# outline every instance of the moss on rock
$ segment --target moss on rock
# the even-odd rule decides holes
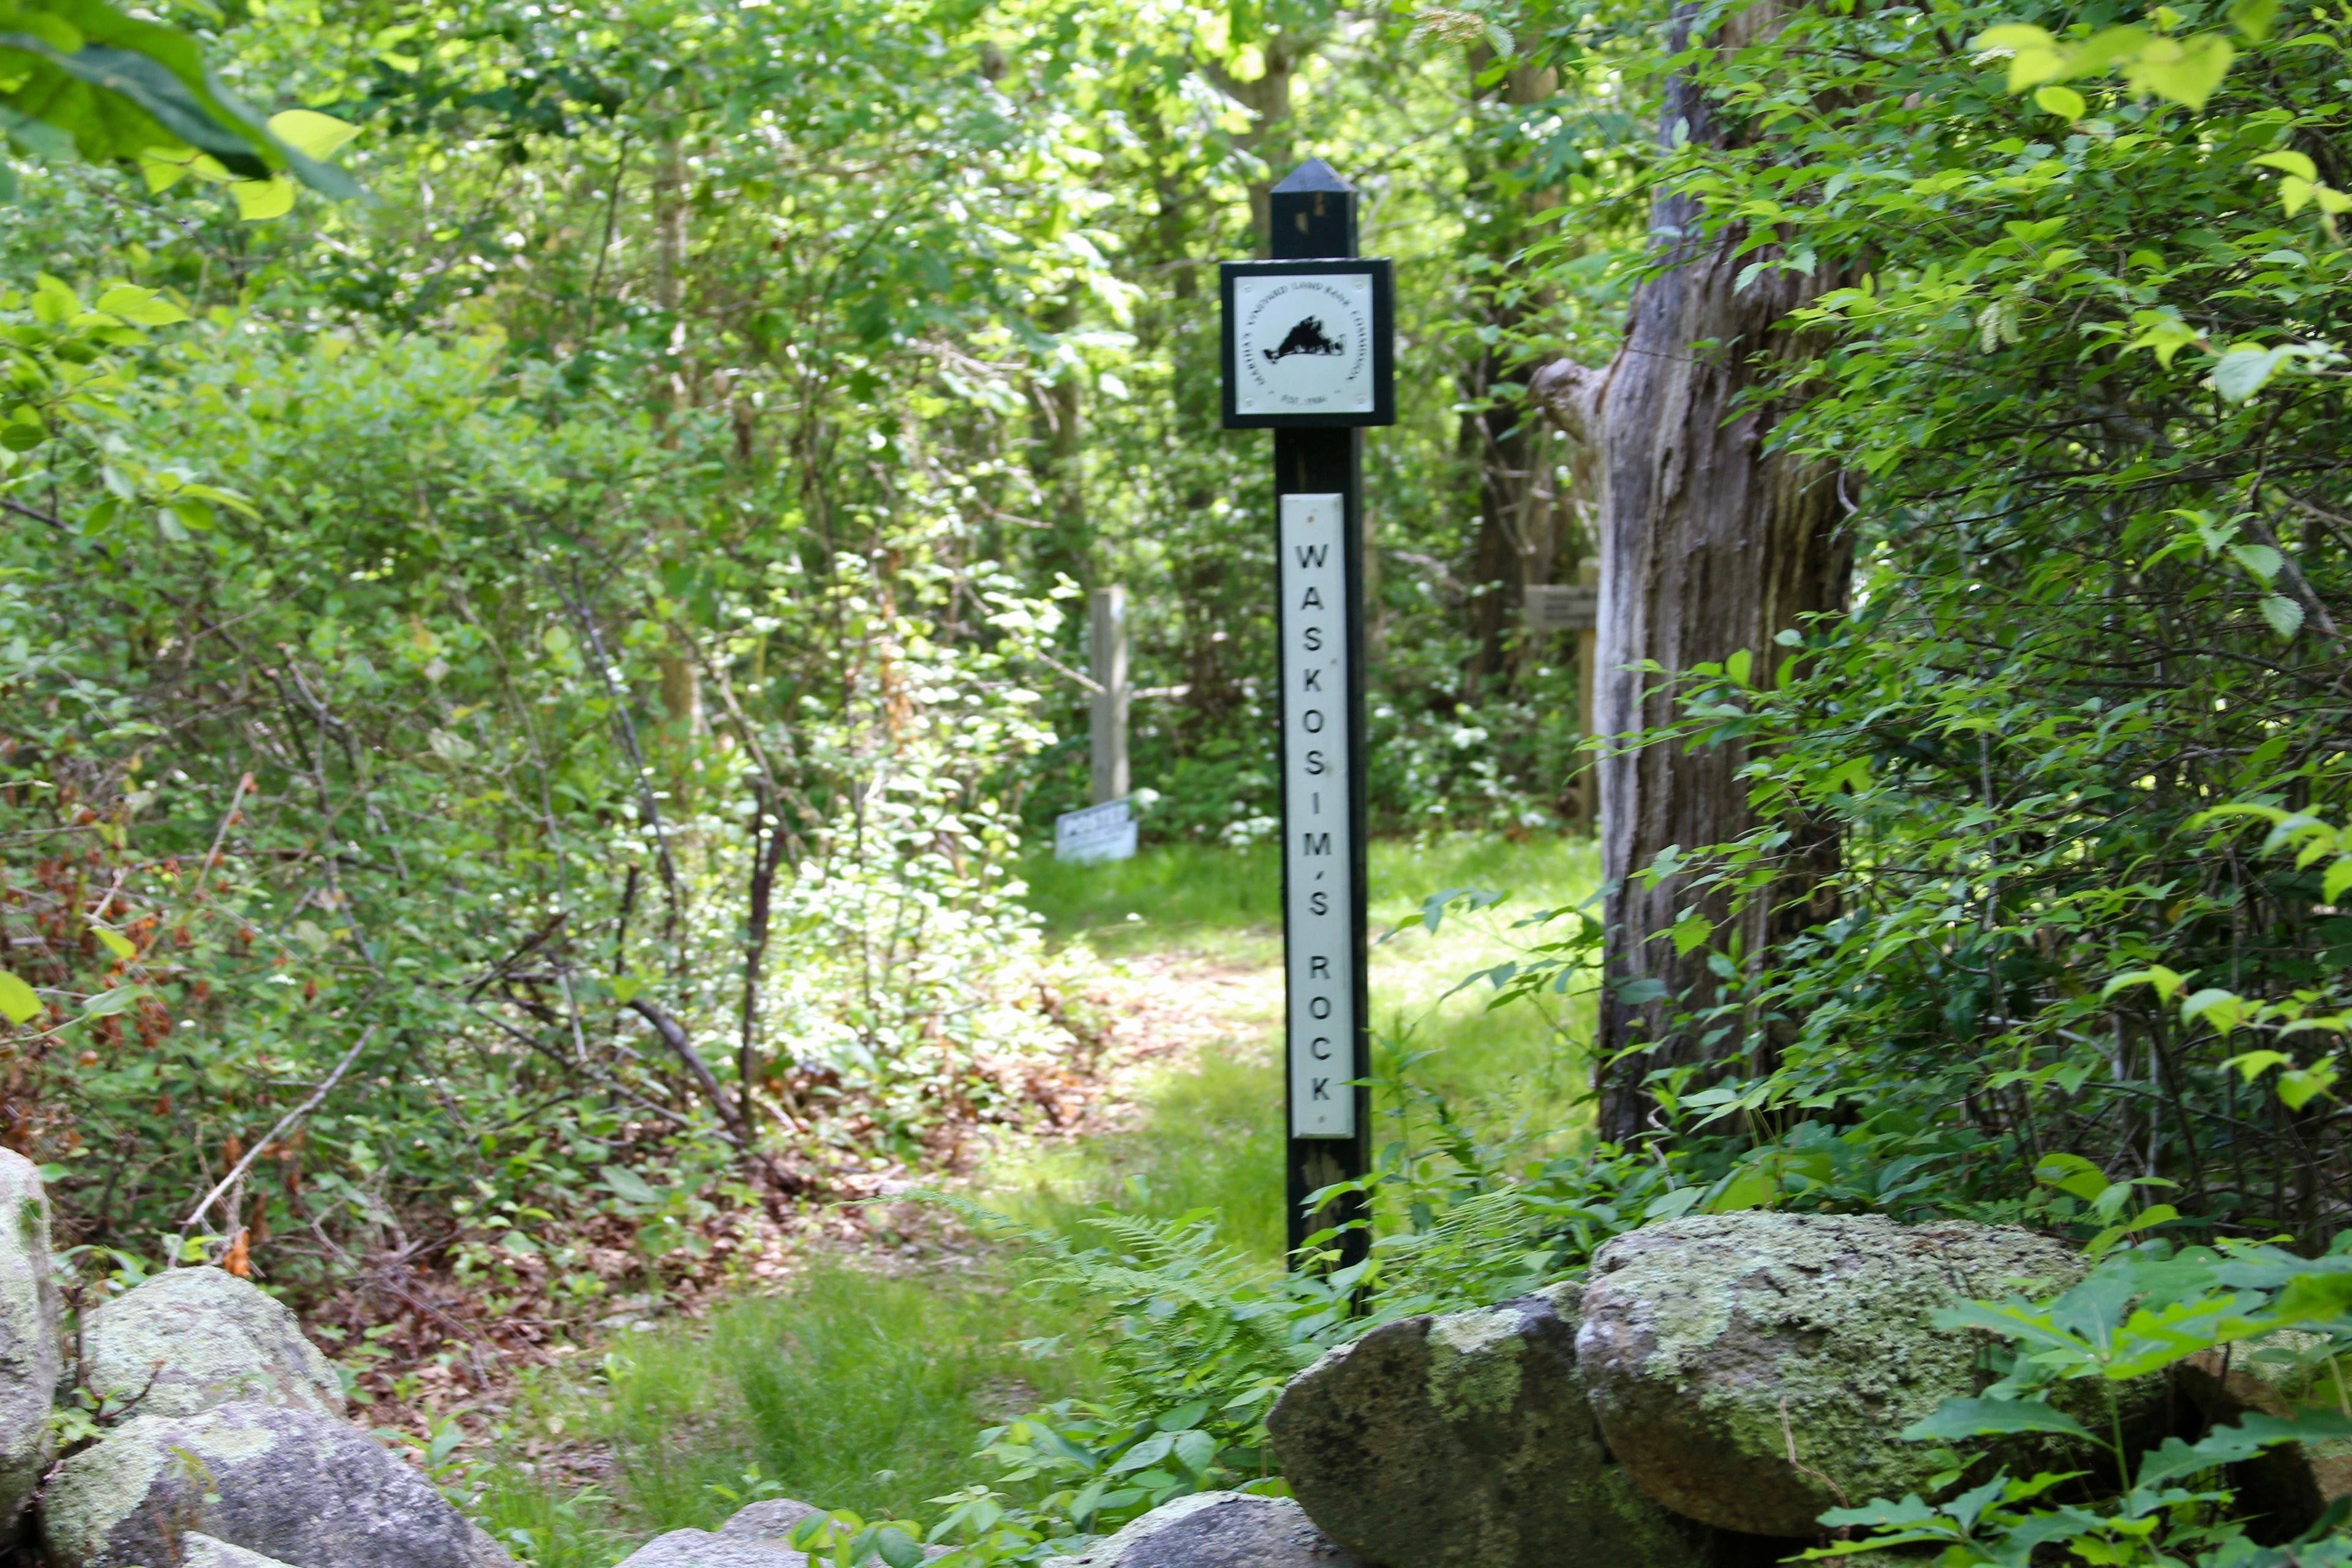
[[[313,1412],[258,1404],[231,1404],[185,1416],[138,1415],[61,1465],[43,1497],[43,1531],[54,1568],[128,1568],[174,1562],[175,1543],[194,1533],[306,1568],[478,1568],[471,1528],[425,1479],[354,1426]]]
[[[1923,1489],[1938,1467],[1925,1447],[1897,1436],[1949,1397],[1980,1390],[1982,1338],[1933,1327],[1930,1313],[1969,1299],[2073,1285],[2086,1268],[2071,1246],[2020,1229],[1956,1222],[1906,1227],[1882,1216],[1792,1215],[1761,1211],[1668,1221],[1614,1239],[1595,1257],[1576,1352],[1603,1435],[1640,1488],[1672,1510],[1727,1529],[1772,1535],[1809,1535],[1828,1508]],[[2096,1390],[2084,1388],[2075,1415],[2104,1427],[2108,1416]],[[2160,1382],[2122,1391],[2136,1409],[2161,1397]],[[2035,1456],[2079,1468],[2090,1456],[2075,1451]]]
[[[56,1452],[48,1414],[62,1369],[58,1305],[51,1268],[48,1205],[37,1168],[21,1155],[0,1149],[0,1544],[14,1537],[17,1519]]]
[[[1289,1384],[1268,1421],[1286,1480],[1311,1518],[1341,1544],[1370,1562],[1429,1568],[1703,1568],[1743,1557],[1719,1532],[1674,1517],[1634,1488],[1607,1449],[1592,1419],[1573,1355],[1580,1288],[1570,1283],[1487,1309],[1392,1322],[1324,1357]]]
[[[166,1271],[96,1310],[83,1329],[83,1379],[122,1415],[181,1416],[230,1402],[257,1401],[340,1416],[346,1405],[341,1380],[331,1362],[305,1337],[292,1311],[249,1282],[213,1267]]]

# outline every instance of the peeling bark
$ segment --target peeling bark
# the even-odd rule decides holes
[[[1832,473],[1765,451],[1774,410],[1740,407],[1743,398],[1801,350],[1784,320],[1831,279],[1766,271],[1740,291],[1737,237],[1699,236],[1695,201],[1669,192],[1653,205],[1653,243],[1670,263],[1638,292],[1621,352],[1603,373],[1560,361],[1539,372],[1529,390],[1559,425],[1600,454],[1599,733],[1607,737],[1668,723],[1676,710],[1671,695],[1625,667],[1646,659],[1675,672],[1748,649],[1763,679],[1776,665],[1773,637],[1808,614],[1843,607],[1852,564]],[[1687,849],[1736,837],[1755,826],[1738,774],[1747,749],[1729,744],[1694,752],[1658,744],[1602,759],[1599,771],[1608,940],[1598,1040],[1601,1132],[1619,1142],[1652,1129],[1643,1078],[1654,1068],[1717,1060],[1744,1048],[1741,1026],[1707,1041],[1705,1030],[1675,1030],[1674,1014],[1720,998],[1705,948],[1679,956],[1662,934],[1694,900],[1687,878],[1671,876],[1648,888],[1634,876],[1670,846]],[[1725,899],[1701,900],[1721,949],[1737,934],[1743,963],[1826,912],[1811,906],[1815,885],[1837,862],[1833,836],[1801,831],[1784,882],[1731,922]],[[1693,140],[1725,140],[1711,107],[1685,78],[1669,89],[1663,134],[1684,121]],[[1620,995],[1625,984],[1647,977],[1665,984],[1666,1000],[1630,1005]]]

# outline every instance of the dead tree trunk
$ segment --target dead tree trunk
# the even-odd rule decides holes
[[[1531,389],[1559,425],[1597,449],[1601,479],[1599,733],[1616,736],[1667,723],[1676,712],[1672,691],[1626,668],[1645,659],[1675,672],[1746,649],[1768,679],[1775,663],[1774,637],[1807,614],[1842,607],[1851,567],[1832,474],[1765,450],[1774,411],[1741,405],[1798,348],[1783,321],[1830,279],[1768,270],[1739,290],[1736,237],[1704,237],[1694,200],[1667,193],[1653,205],[1653,240],[1669,264],[1637,293],[1623,346],[1605,373],[1562,362],[1545,367]],[[1600,768],[1608,939],[1597,1046],[1601,1135],[1622,1142],[1653,1127],[1643,1077],[1658,1068],[1717,1061],[1750,1048],[1743,1024],[1677,1026],[1676,1016],[1721,999],[1706,946],[1680,955],[1664,934],[1695,900],[1688,877],[1668,875],[1649,887],[1636,877],[1670,846],[1687,850],[1737,837],[1755,825],[1738,773],[1748,756],[1738,743],[1686,752],[1679,743],[1652,745],[1604,759]],[[1778,938],[1820,916],[1808,900],[1836,856],[1833,837],[1810,833],[1782,883],[1733,918],[1720,895],[1698,901],[1717,928],[1710,945],[1752,964]],[[1725,130],[1691,80],[1678,77],[1666,96],[1664,132],[1686,121],[1690,139],[1724,144]],[[1685,47],[1692,8],[1683,7],[1675,48]]]

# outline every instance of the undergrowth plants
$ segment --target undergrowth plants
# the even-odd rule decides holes
[[[2352,1350],[2352,1232],[2314,1259],[2273,1245],[2240,1242],[2178,1248],[2159,1239],[2110,1253],[2081,1283],[2051,1300],[1970,1303],[1936,1314],[1937,1327],[1984,1333],[1999,1344],[2001,1375],[1978,1397],[1953,1399],[1904,1436],[1958,1446],[1939,1499],[1878,1500],[1826,1513],[1822,1522],[1846,1539],[1806,1555],[1816,1560],[1885,1550],[1937,1549],[1943,1568],[2020,1568],[2054,1550],[2098,1568],[2198,1563],[2215,1568],[2312,1568],[2352,1563],[2352,1537],[2342,1531],[2352,1500],[2338,1500],[2312,1521],[2245,1517],[2229,1471],[2283,1444],[2339,1443],[2352,1436],[2342,1356]],[[2098,1431],[2049,1403],[2054,1390],[2087,1380],[2106,1389],[2109,1410],[2118,1409],[2122,1386],[2216,1354],[2262,1358],[2254,1374],[2277,1391],[2286,1414],[2251,1409],[2229,1424],[2156,1440],[2127,1440],[2119,1416]],[[2074,1474],[1994,1475],[1982,1440],[2026,1433],[2060,1433],[2104,1451],[2112,1477],[2084,1488]],[[2220,1383],[2229,1363],[2223,1358],[2206,1375]]]

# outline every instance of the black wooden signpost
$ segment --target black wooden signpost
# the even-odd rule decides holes
[[[1223,264],[1223,424],[1274,430],[1286,1037],[1288,1238],[1294,1254],[1307,1234],[1361,1216],[1361,1198],[1344,1196],[1308,1215],[1303,1205],[1314,1191],[1366,1174],[1370,1165],[1369,1075],[1363,705],[1361,427],[1394,423],[1392,301],[1389,262],[1356,257],[1356,194],[1324,162],[1310,160],[1271,192],[1270,260]],[[1344,1262],[1363,1258],[1370,1237],[1359,1227],[1340,1244]]]

